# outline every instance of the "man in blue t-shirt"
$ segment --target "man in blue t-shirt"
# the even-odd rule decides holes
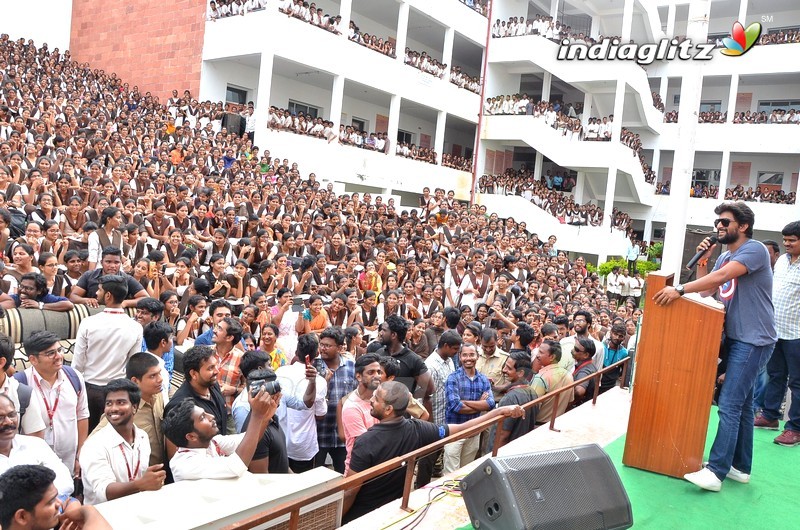
[[[724,384],[719,399],[719,427],[711,449],[708,464],[699,471],[685,475],[687,480],[706,490],[719,491],[725,477],[741,483],[749,483],[752,463],[754,410],[753,403],[753,389],[759,371],[768,361],[777,340],[772,299],[772,271],[768,251],[762,243],[752,240],[754,220],[754,212],[743,202],[724,202],[714,210],[719,217],[714,223],[719,243],[728,245],[728,250],[719,257],[712,272],[707,272],[707,261],[716,246],[708,237],[696,248],[698,252],[703,251],[697,270],[697,280],[686,284],[663,288],[653,299],[659,304],[667,304],[688,292],[698,292],[706,296],[716,294],[725,307],[725,345],[728,355]]]

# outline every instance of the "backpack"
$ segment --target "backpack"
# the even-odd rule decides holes
[[[16,239],[24,236],[27,222],[27,216],[25,212],[14,208],[9,208],[8,211],[11,216],[11,222],[9,226],[9,243]]]
[[[29,406],[32,393],[32,389],[28,383],[27,376],[24,371],[18,371],[13,376],[20,384],[18,388],[18,394],[20,406],[19,414],[20,418],[24,415],[27,408]],[[81,393],[81,385],[77,374],[71,366],[63,365],[62,369],[73,387],[79,397]]]

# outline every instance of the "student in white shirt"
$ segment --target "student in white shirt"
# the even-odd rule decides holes
[[[20,412],[20,417],[16,424],[21,425],[21,432],[42,438],[44,434],[45,427],[38,401],[33,398],[33,389],[29,386],[6,374],[7,369],[13,364],[15,348],[13,343],[7,335],[0,333],[0,394],[7,396],[14,405],[15,409]],[[21,406],[21,395],[23,404],[27,403],[27,408]]]
[[[69,366],[64,365],[64,359],[59,336],[49,330],[36,330],[24,342],[25,351],[31,364],[27,369],[16,377],[24,377],[33,390],[32,397],[38,403],[42,420],[45,424],[44,440],[57,455],[68,469],[79,475],[80,467],[78,463],[77,456],[88,435],[88,424],[89,412],[85,385],[81,376]]]
[[[60,495],[70,495],[73,491],[73,483],[72,474],[41,438],[18,434],[19,412],[13,401],[6,394],[0,394],[0,437],[0,475],[12,467],[26,464],[43,465],[56,472],[55,486]]]
[[[248,428],[244,433],[232,435],[219,435],[219,429],[213,416],[188,399],[182,402],[170,411],[164,421],[163,428],[166,438],[179,448],[170,461],[170,467],[175,481],[200,479],[204,478],[217,479],[240,477],[247,471],[255,453],[258,444],[276,412],[280,399],[280,394],[270,395],[261,387],[257,394],[249,397],[251,416]]]
[[[166,475],[162,464],[148,466],[151,448],[147,433],[135,426],[133,419],[141,400],[141,392],[136,384],[127,379],[116,379],[109,382],[104,388],[105,402],[105,415],[110,423],[88,438],[79,456],[86,504],[97,504],[143,491],[158,491],[163,485]]]

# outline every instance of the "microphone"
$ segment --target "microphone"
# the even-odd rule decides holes
[[[698,251],[687,264],[686,267],[687,269],[691,269],[695,266],[702,256],[706,251]],[[711,245],[717,243],[718,239],[716,236],[711,236],[709,239]]]

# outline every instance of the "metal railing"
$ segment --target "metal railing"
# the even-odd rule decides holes
[[[453,442],[474,436],[502,422],[506,417],[500,416],[480,423],[455,435],[451,435],[438,441],[406,454],[399,456],[366,470],[345,478],[336,484],[325,490],[282,503],[269,510],[228,525],[223,530],[251,529],[269,522],[290,513],[289,530],[299,530],[300,509],[310,504],[340,492],[345,492],[359,487],[371,480],[400,468],[406,467],[404,487],[400,509],[407,511],[414,511],[407,508],[412,489],[413,477],[417,461]],[[620,381],[625,381],[630,356],[571,384],[533,400],[522,406],[523,410],[527,410],[549,400],[554,400],[553,409],[549,423],[549,429],[559,432],[555,427],[556,415],[561,394],[589,380],[595,380],[592,404],[596,404],[600,386],[600,379],[605,373],[613,371],[622,366]],[[497,455],[500,430],[496,429],[492,453],[493,457]]]

